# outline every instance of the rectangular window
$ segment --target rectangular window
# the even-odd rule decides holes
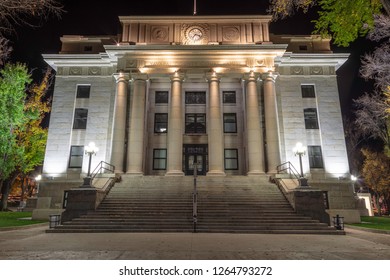
[[[77,108],[75,109],[74,120],[73,129],[86,129],[87,124],[88,110],[89,109]]]
[[[322,155],[321,146],[308,146],[308,150],[309,162],[310,168],[323,168],[323,159]]]
[[[228,104],[235,104],[236,102],[236,92],[234,91],[223,91],[223,103]]]
[[[155,104],[167,104],[168,102],[168,91],[156,91],[155,94]]]
[[[165,149],[154,149],[153,152],[153,170],[166,170],[167,156],[167,150]]]
[[[186,92],[185,95],[185,104],[206,104],[206,92],[202,91],[203,92],[194,91],[190,91],[192,92]]]
[[[91,86],[89,85],[77,85],[77,93],[76,98],[89,98],[90,96],[90,90]]]
[[[225,149],[224,152],[224,160],[225,170],[238,170],[238,150],[236,149]]]
[[[206,133],[206,115],[204,114],[186,114],[185,117],[185,133],[189,134],[194,133]]]
[[[237,126],[236,117],[236,113],[224,113],[223,116],[224,129],[224,133],[237,133]]]
[[[314,85],[301,85],[302,98],[313,98],[317,97],[315,95],[315,90]]]
[[[70,154],[69,167],[70,168],[81,168],[82,166],[84,151],[84,146],[71,146]]]
[[[166,113],[156,113],[155,115],[154,132],[157,133],[166,133],[168,128],[168,114]]]
[[[304,110],[305,128],[308,129],[319,129],[317,113],[317,110],[314,108],[308,108]]]

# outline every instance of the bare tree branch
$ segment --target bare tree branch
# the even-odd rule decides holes
[[[46,20],[50,16],[55,16],[59,17],[63,11],[63,6],[56,0],[0,0],[0,35],[14,30],[14,25],[21,25],[36,26],[31,22],[31,18],[37,18],[42,20]]]
[[[9,41],[3,37],[0,37],[0,66],[3,66],[8,59],[12,51],[12,47],[9,46]]]

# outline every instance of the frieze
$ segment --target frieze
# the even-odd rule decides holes
[[[100,67],[89,67],[88,70],[88,75],[101,75],[101,71],[102,72]]]
[[[69,71],[69,75],[82,75],[82,67],[70,67]]]
[[[323,73],[323,68],[318,66],[313,66],[315,67],[310,67],[310,74],[313,75],[322,75]]]
[[[56,73],[56,75],[64,75],[64,71],[63,67],[58,67]]]
[[[154,66],[159,67],[179,67],[177,66],[184,67],[211,67],[238,66],[246,66],[246,62],[244,61],[229,61],[222,63],[218,61],[184,61],[180,62],[180,61],[175,62],[165,61],[159,61],[155,60],[157,61],[145,61],[145,67],[150,67]]]
[[[290,68],[290,71],[291,75],[303,75],[304,71],[303,72],[303,67],[295,66],[294,66]]]
[[[207,44],[209,40],[209,25],[207,24],[203,24],[198,23],[194,24],[183,24],[181,28],[182,36],[182,44],[186,45],[203,44]]]
[[[329,74],[331,75],[335,75],[335,68],[333,67],[329,67]]]

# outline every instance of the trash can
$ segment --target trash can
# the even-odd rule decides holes
[[[60,225],[61,219],[61,215],[56,214],[54,215],[49,215],[49,228],[54,228],[59,225]]]

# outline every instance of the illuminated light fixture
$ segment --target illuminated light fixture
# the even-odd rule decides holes
[[[357,182],[357,177],[353,175],[351,175],[351,180],[355,182],[356,180]]]
[[[304,178],[303,171],[302,160],[302,156],[306,154],[307,148],[300,142],[299,141],[293,149],[294,154],[295,156],[299,156],[300,170],[300,178],[298,179],[299,181],[299,187],[308,187],[307,180],[308,179]]]
[[[92,180],[90,172],[91,171],[91,167],[92,155],[96,155],[96,154],[99,150],[97,146],[96,146],[94,142],[90,142],[85,148],[84,151],[86,155],[89,155],[89,161],[88,168],[87,177],[84,178],[84,184],[80,187],[92,187],[91,184],[92,183],[91,180]]]

